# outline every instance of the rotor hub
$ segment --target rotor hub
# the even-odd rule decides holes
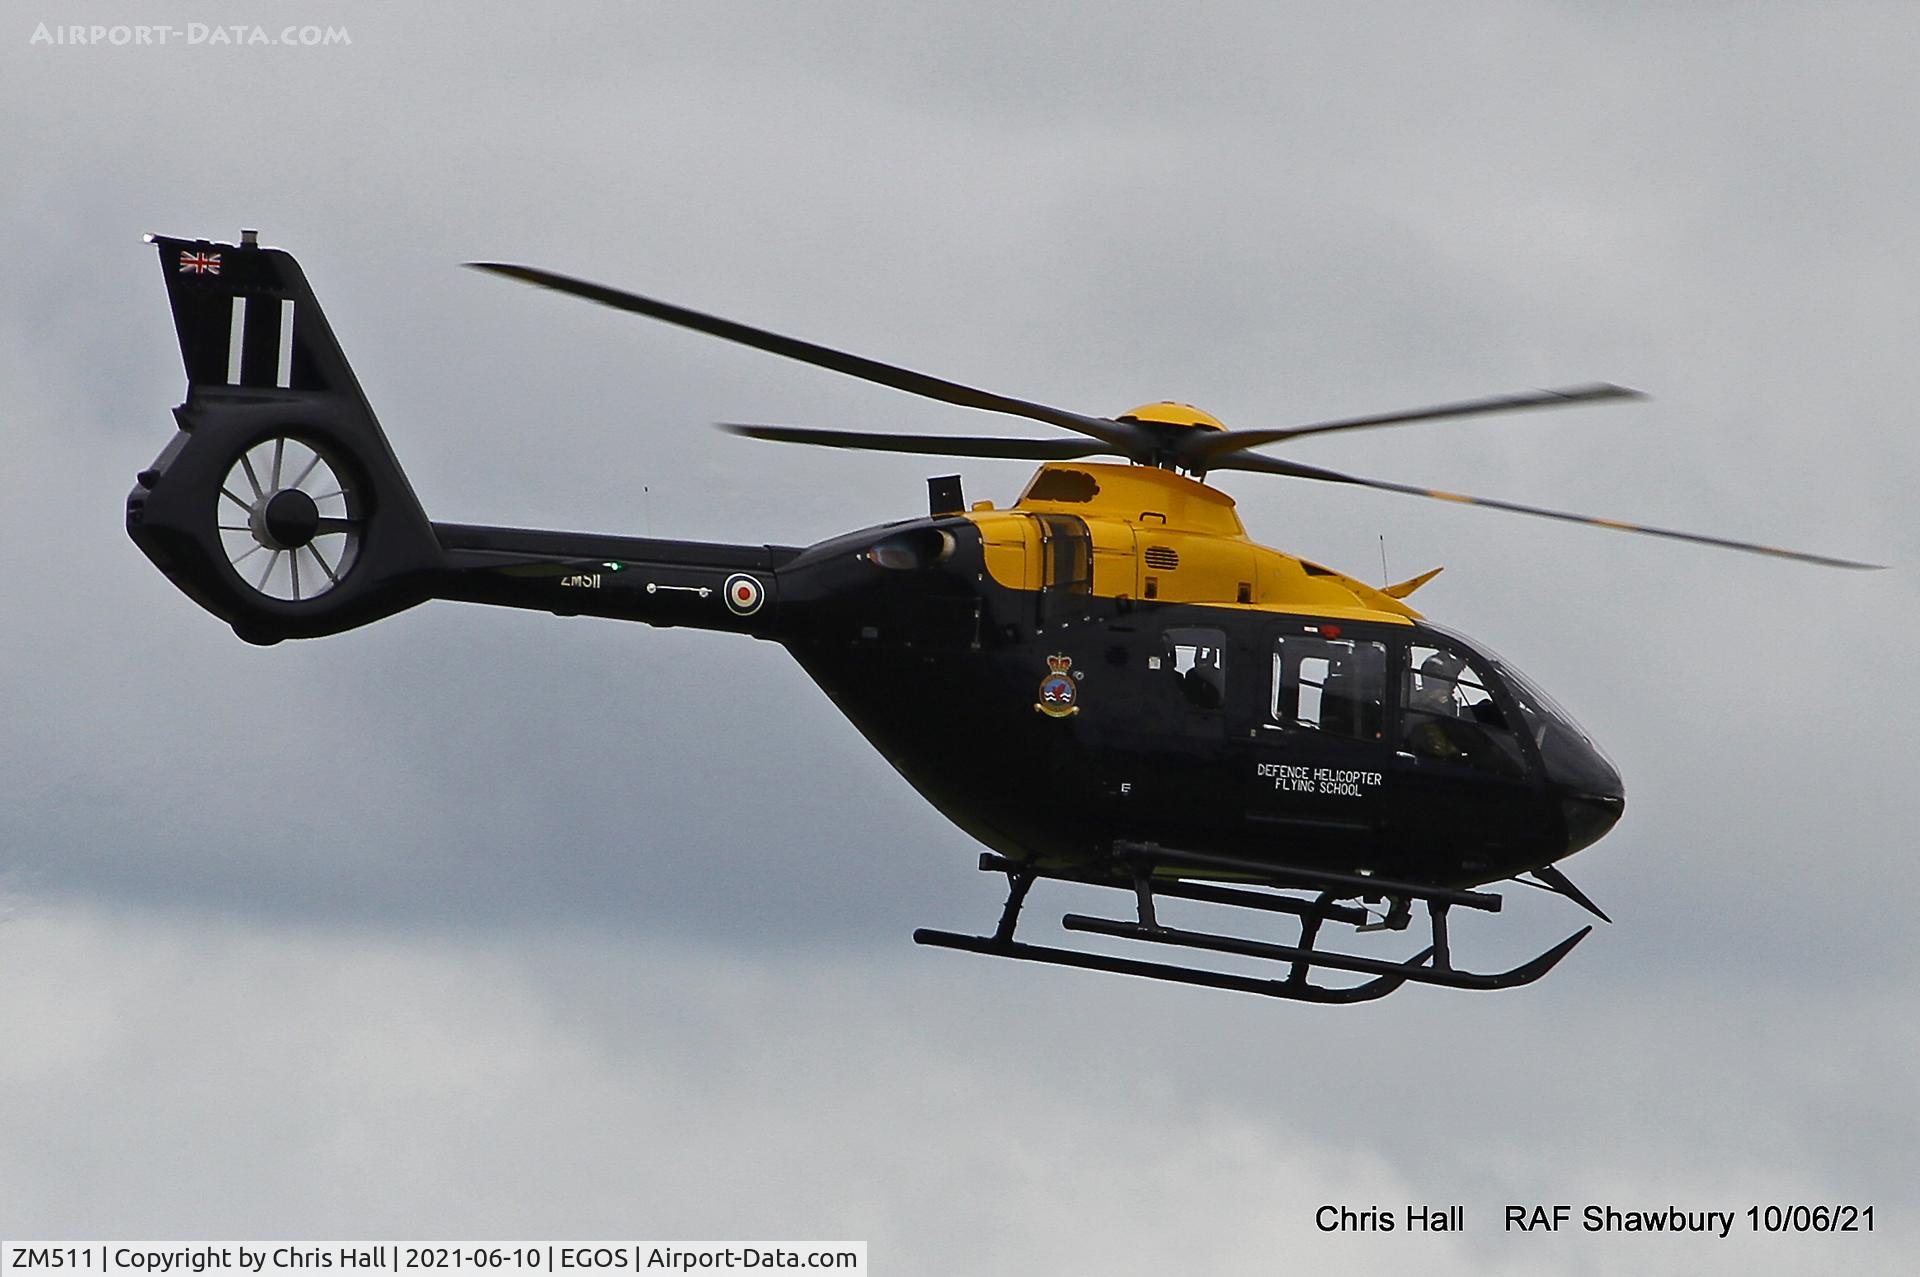
[[[1137,407],[1117,417],[1118,421],[1160,426],[1173,426],[1224,432],[1227,427],[1214,416],[1191,405],[1164,401]]]
[[[309,544],[318,532],[321,517],[317,503],[308,493],[296,488],[287,488],[273,494],[258,509],[256,534],[264,545],[273,550],[293,550]]]

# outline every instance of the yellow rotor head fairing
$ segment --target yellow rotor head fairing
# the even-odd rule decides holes
[[[1224,432],[1226,428],[1217,418],[1191,405],[1171,402],[1157,402],[1134,408],[1115,419],[1119,421],[1182,426]]]

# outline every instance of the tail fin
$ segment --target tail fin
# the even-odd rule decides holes
[[[241,246],[148,235],[159,250],[173,316],[191,388],[240,387],[257,390],[277,389],[346,395],[365,403],[364,396],[296,260],[283,250],[259,247],[252,231],[243,231]]]
[[[149,236],[159,253],[188,382],[187,399],[174,412],[180,430],[128,496],[127,529],[137,544],[189,596],[255,643],[330,633],[371,621],[421,601],[443,559],[435,535],[296,260],[281,250],[260,247],[251,231],[238,244]]]

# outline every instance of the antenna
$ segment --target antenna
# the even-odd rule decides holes
[[[1392,582],[1388,571],[1386,550],[1384,534],[1379,534],[1379,540],[1382,570],[1383,588]]]

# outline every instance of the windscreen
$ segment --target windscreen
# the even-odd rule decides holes
[[[1560,705],[1509,662],[1488,649],[1442,627],[1429,623],[1425,626],[1486,657],[1522,715],[1538,749],[1551,779],[1578,792],[1596,795],[1618,795],[1624,789],[1616,767],[1596,743]]]

